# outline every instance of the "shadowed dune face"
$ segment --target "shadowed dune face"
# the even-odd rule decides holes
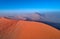
[[[60,12],[53,12],[49,13],[45,13],[45,17],[46,21],[47,21],[55,23],[60,23]]]
[[[13,20],[4,18],[1,18],[0,21],[1,22],[0,27],[0,39],[60,39],[60,31],[54,28],[49,25],[42,23],[35,22],[27,21],[20,20],[20,21]],[[4,27],[3,28],[3,26],[4,26]]]

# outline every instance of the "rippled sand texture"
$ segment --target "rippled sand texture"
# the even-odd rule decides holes
[[[2,17],[1,19],[0,17],[0,39],[60,39],[60,31],[46,24],[35,22],[27,21],[19,20],[21,21],[7,19]]]

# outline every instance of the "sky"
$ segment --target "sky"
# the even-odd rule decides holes
[[[38,11],[39,12],[43,12],[52,11],[56,12],[54,11],[60,11],[60,0],[0,0],[0,9],[0,16],[5,16],[14,15],[14,16],[22,14],[19,12],[25,12],[23,13],[28,12],[29,13]],[[58,20],[60,23],[60,20],[59,20],[60,18],[58,18],[60,16],[60,13],[55,13],[57,14],[52,13],[54,14],[52,15],[58,17],[56,18],[55,19],[57,19],[57,22]],[[50,20],[51,18],[50,17],[52,16],[50,15],[51,16],[48,15],[47,18],[48,16]],[[1,13],[1,12],[3,12],[5,13]],[[52,18],[53,20],[54,18],[52,17]],[[17,14],[17,12],[18,12],[18,13]],[[55,21],[56,21],[56,20],[55,20]]]
[[[48,11],[46,10],[51,11],[55,11],[53,10],[57,11],[60,11],[60,0],[0,0],[0,11],[4,11],[2,10],[7,11],[5,10],[11,11],[16,10],[17,11],[21,10],[21,11],[25,10],[26,11],[40,11],[38,10],[43,11]]]

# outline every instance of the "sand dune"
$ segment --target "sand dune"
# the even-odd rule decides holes
[[[3,26],[5,28],[10,26],[17,22],[18,21],[14,20],[7,19],[3,17],[1,17],[0,20],[0,30],[1,30]]]
[[[0,39],[60,39],[60,31],[46,24],[42,23],[35,22],[27,21],[19,20],[21,21],[7,19],[2,17],[1,19],[0,17]]]

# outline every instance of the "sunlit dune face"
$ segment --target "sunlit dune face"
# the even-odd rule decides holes
[[[11,26],[18,21],[14,20],[7,19],[3,17],[1,18],[0,19],[0,30],[3,30]]]
[[[21,33],[16,35],[18,35],[18,39],[20,38],[21,39],[60,39],[60,31],[55,29],[55,28],[52,27],[48,25],[41,23],[34,22],[24,21],[19,21],[16,26],[19,26],[17,27],[18,31],[19,31],[21,31],[17,33]],[[20,29],[21,30],[19,30],[19,29]]]
[[[60,31],[46,24],[42,23],[35,22],[29,21],[19,20],[21,21],[12,20],[8,19],[10,20],[3,18],[0,19],[1,24],[0,25],[0,39],[60,39]],[[3,28],[3,26],[4,26],[4,27]]]

